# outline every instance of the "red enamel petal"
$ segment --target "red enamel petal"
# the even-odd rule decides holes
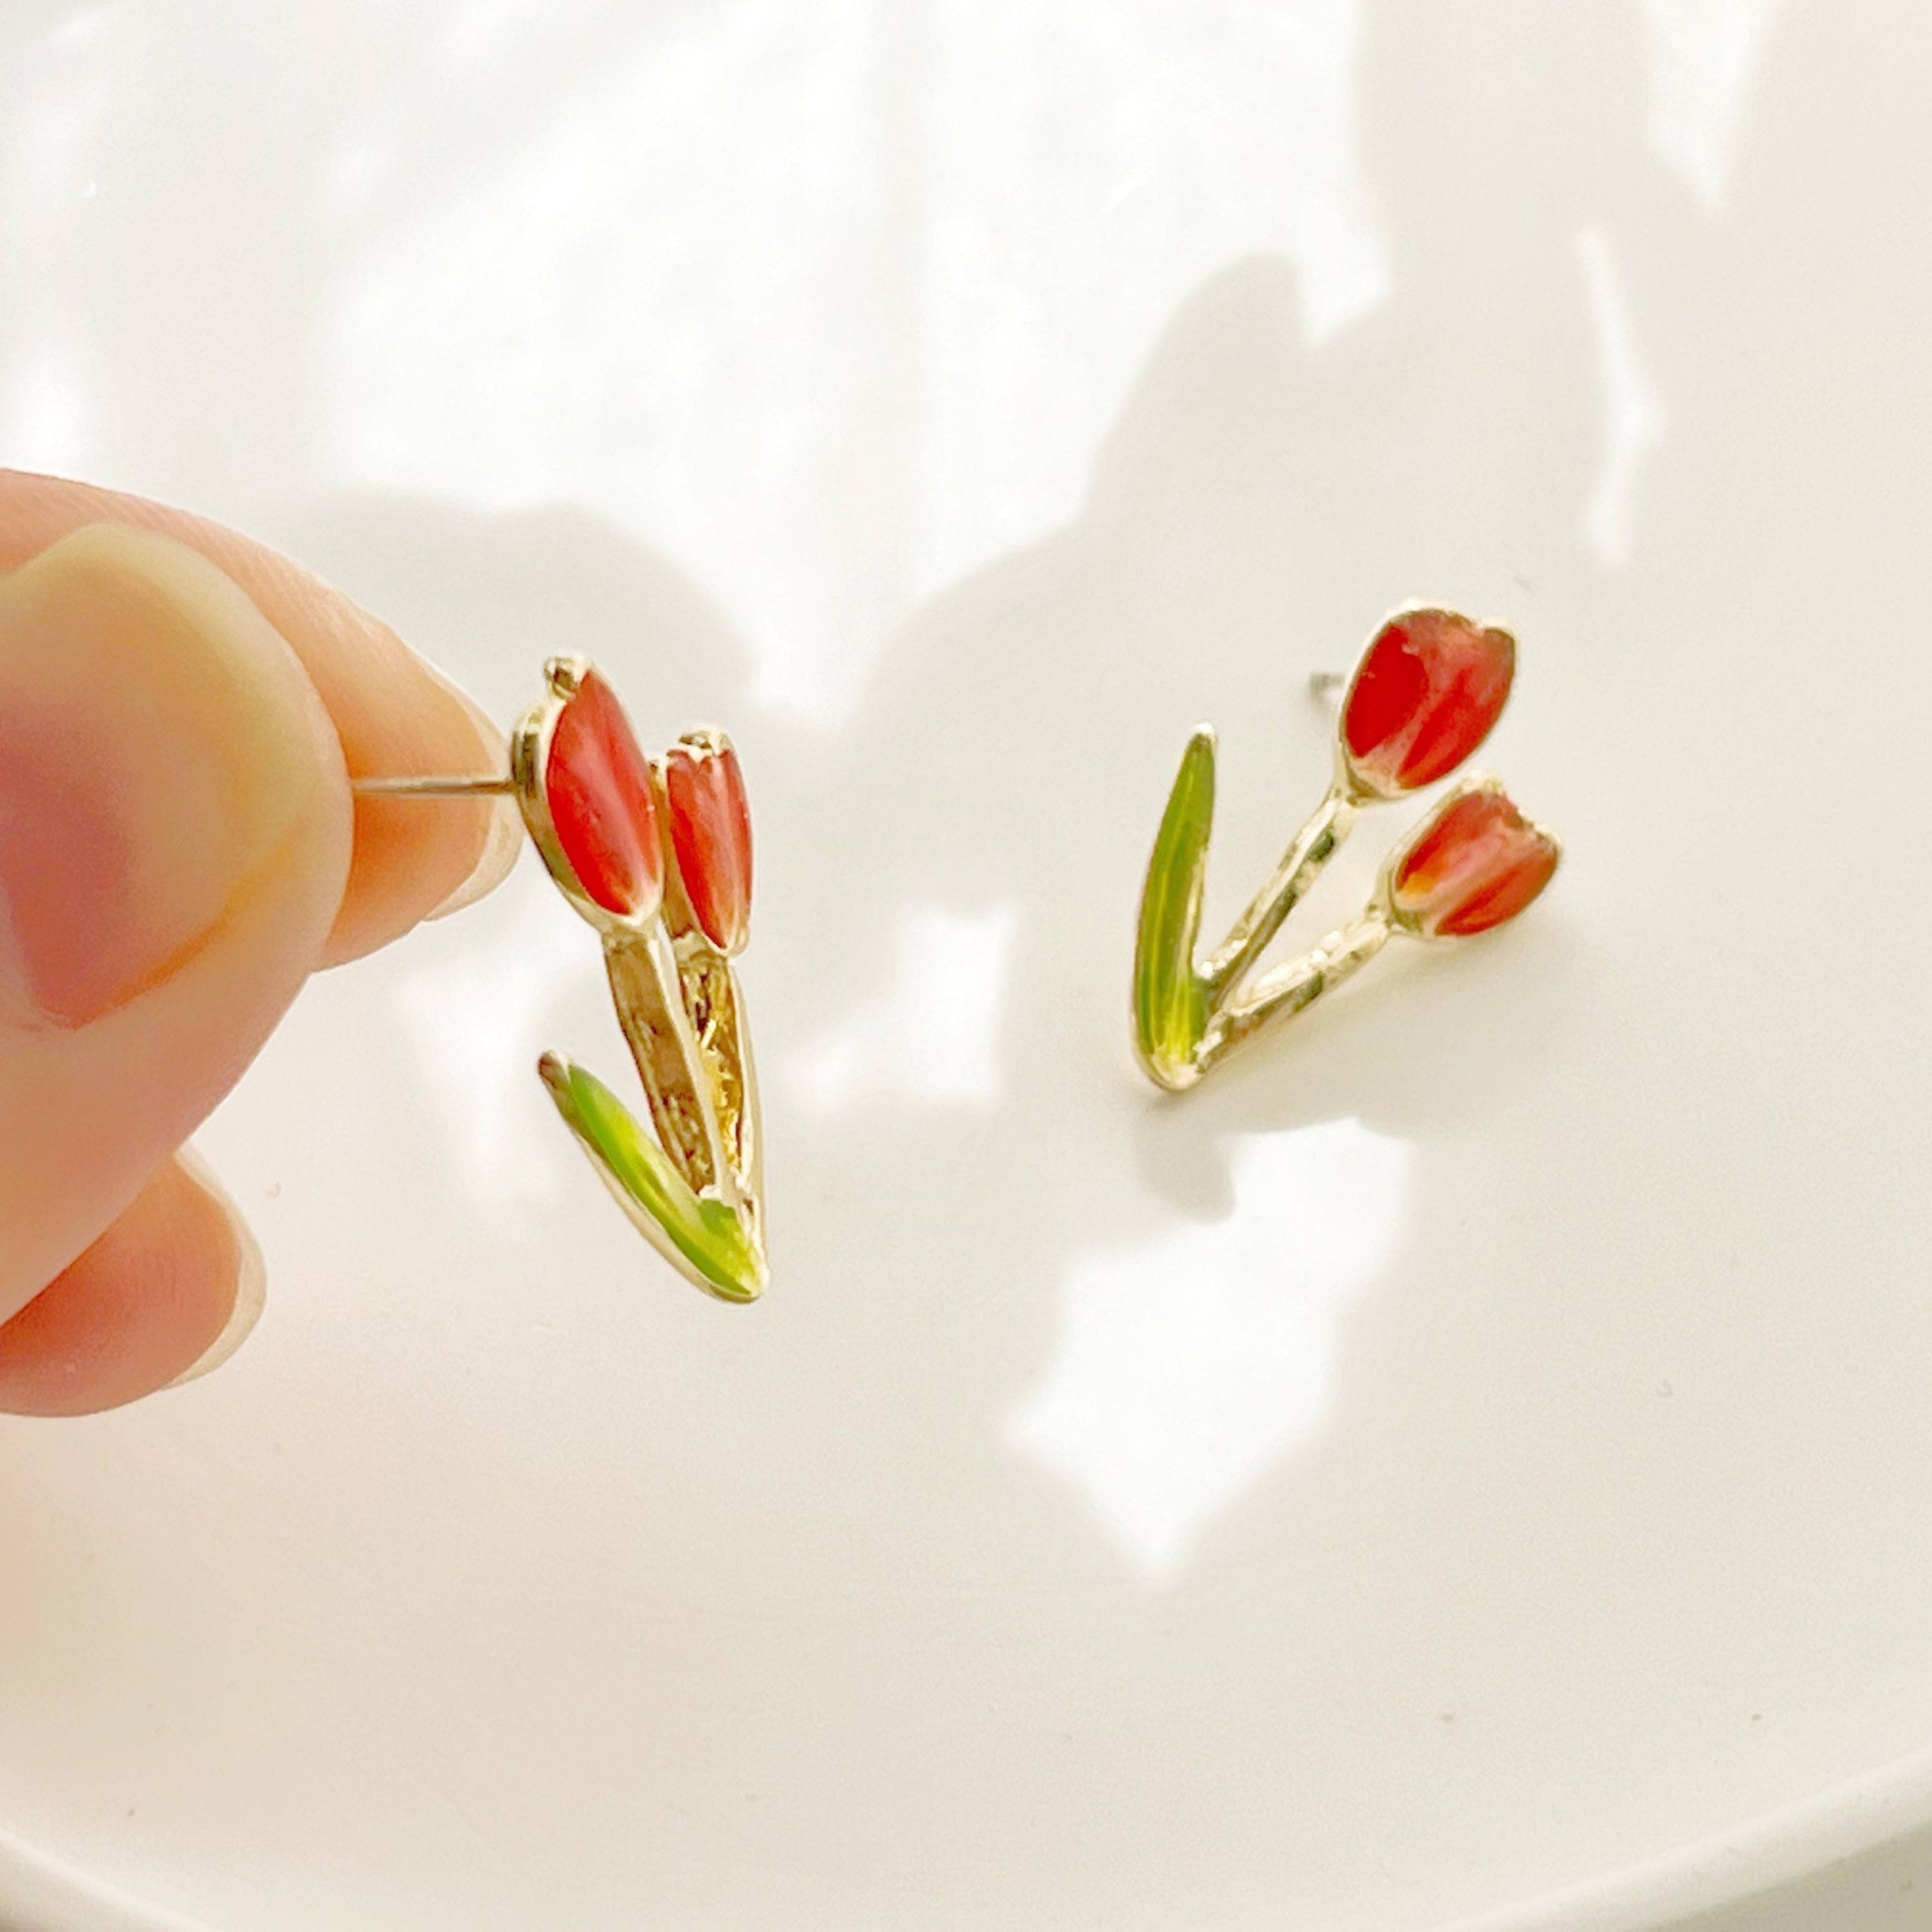
[[[1492,877],[1486,886],[1463,900],[1452,913],[1439,922],[1436,930],[1442,935],[1454,937],[1470,936],[1499,925],[1516,916],[1540,895],[1556,870],[1558,856],[1554,848],[1544,842],[1523,853],[1515,862]]]
[[[668,753],[664,769],[674,849],[686,892],[699,926],[712,944],[729,955],[743,946],[748,929],[752,881],[752,856],[748,807],[739,763],[730,743],[716,734],[693,734]]]
[[[1507,632],[1482,627],[1445,609],[1424,609],[1404,612],[1384,625],[1372,641],[1351,685],[1341,722],[1344,746],[1358,781],[1372,792],[1389,796],[1426,785],[1447,775],[1472,754],[1495,724],[1509,693],[1514,666],[1514,641]]]
[[[604,910],[623,916],[644,916],[656,909],[662,895],[662,859],[650,770],[614,692],[594,672],[590,672],[562,708],[550,736],[544,774],[546,799],[558,844],[586,896]]]
[[[1553,839],[1524,818],[1514,803],[1500,793],[1478,790],[1451,799],[1412,844],[1398,866],[1391,895],[1396,909],[1428,934],[1467,937],[1503,923],[1522,910],[1540,893],[1556,869],[1560,853]]]
[[[1342,714],[1342,727],[1348,752],[1358,765],[1383,764],[1378,753],[1395,753],[1386,760],[1389,776],[1394,777],[1402,740],[1427,698],[1430,686],[1428,668],[1401,620],[1385,625],[1370,644],[1351,685]]]
[[[1400,776],[1406,788],[1419,788],[1446,776],[1473,754],[1494,725],[1508,697],[1514,669],[1514,642],[1508,633],[1496,629],[1479,629],[1446,614],[1431,614],[1448,619],[1430,653],[1432,673],[1437,682],[1401,762]]]

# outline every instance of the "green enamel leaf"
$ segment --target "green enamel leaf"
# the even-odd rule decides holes
[[[1207,1020],[1205,990],[1193,964],[1214,806],[1216,741],[1210,728],[1196,730],[1183,756],[1150,860],[1142,902],[1135,964],[1135,1015],[1138,1049],[1150,1075],[1163,1086],[1188,1084],[1195,1075],[1193,1057]]]
[[[554,1055],[545,1054],[538,1068],[561,1116],[620,1200],[653,1226],[712,1292],[728,1300],[746,1303],[758,1298],[766,1281],[764,1258],[734,1212],[724,1202],[695,1194],[659,1147],[614,1094],[589,1072]]]

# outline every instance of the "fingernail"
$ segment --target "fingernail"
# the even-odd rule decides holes
[[[510,872],[521,849],[524,828],[513,800],[506,799],[493,801],[490,823],[483,850],[475,868],[462,884],[424,916],[430,921],[442,919],[476,902],[492,891]]]
[[[0,584],[0,1001],[19,1016],[63,1028],[82,1027],[166,978],[218,926],[326,778],[303,680],[291,674],[286,647],[231,580],[183,545],[134,528],[98,525],[68,536]]]
[[[524,828],[514,800],[508,797],[490,801],[488,828],[478,860],[467,878],[425,916],[430,921],[442,919],[476,902],[494,889],[509,872],[520,850]],[[431,673],[464,706],[476,729],[482,752],[475,769],[478,772],[507,769],[508,752],[502,732],[468,694],[432,666]]]
[[[214,1341],[191,1365],[164,1386],[175,1389],[202,1377],[222,1365],[242,1346],[259,1321],[266,1302],[266,1268],[260,1247],[241,1213],[206,1162],[189,1146],[178,1151],[176,1160],[225,1212],[237,1243],[238,1265],[236,1299],[229,1317]]]

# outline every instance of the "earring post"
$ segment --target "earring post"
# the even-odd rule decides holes
[[[509,776],[444,777],[431,776],[360,778],[352,780],[352,790],[358,795],[383,796],[462,797],[507,795],[518,789],[514,778]]]

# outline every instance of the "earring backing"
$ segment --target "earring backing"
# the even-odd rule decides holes
[[[1363,914],[1296,960],[1258,972],[1262,955],[1367,806],[1395,801],[1449,776],[1474,752],[1499,717],[1513,684],[1516,646],[1510,633],[1434,606],[1410,605],[1394,612],[1374,632],[1346,689],[1338,717],[1334,778],[1323,798],[1220,946],[1199,958],[1197,940],[1214,806],[1216,737],[1210,725],[1198,727],[1184,753],[1148,865],[1142,901],[1135,960],[1133,1010],[1136,1056],[1150,1079],[1171,1091],[1190,1088],[1248,1040],[1300,1013],[1360,969],[1396,934],[1431,940],[1469,937],[1514,918],[1546,887],[1562,856],[1558,839],[1522,816],[1494,778],[1472,778],[1456,786],[1385,862]],[[1342,686],[1339,674],[1315,673],[1310,691],[1324,697]]]
[[[742,996],[730,962],[746,944],[752,878],[749,816],[738,759],[724,734],[707,728],[688,732],[655,764],[645,758],[614,692],[586,658],[560,656],[545,664],[546,692],[514,730],[507,776],[375,776],[353,782],[361,796],[435,798],[512,795],[550,875],[570,904],[598,932],[616,1015],[642,1082],[652,1124],[648,1130],[597,1077],[553,1052],[543,1054],[537,1070],[566,1126],[634,1224],[680,1273],[714,1297],[740,1304],[757,1299],[766,1281],[762,1210],[762,1154],[754,1074]]]

